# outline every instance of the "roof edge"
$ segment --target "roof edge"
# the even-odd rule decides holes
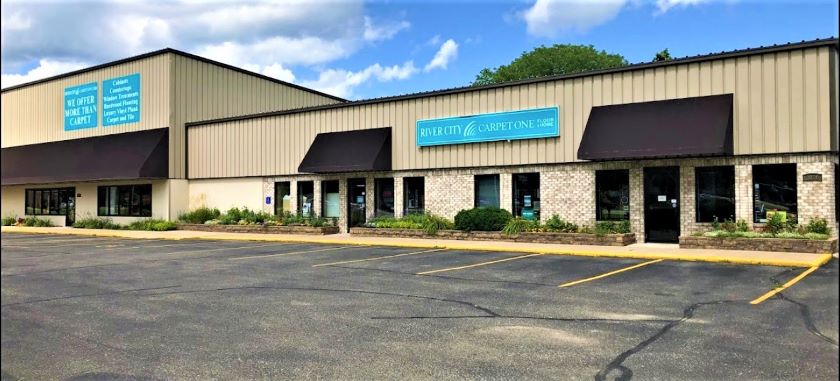
[[[165,48],[129,57],[96,65],[57,75],[3,88],[0,91],[2,93],[56,80],[127,63],[164,54],[170,53],[234,71],[247,75],[315,94],[341,102],[348,102],[345,99],[299,85],[281,80],[261,74],[190,53],[172,48]]]
[[[446,95],[544,82],[577,78],[636,70],[652,69],[661,67],[710,61],[720,59],[729,59],[753,55],[830,46],[840,51],[840,39],[833,37],[828,38],[755,48],[751,48],[678,58],[666,61],[637,63],[615,68],[548,76],[477,86],[465,86],[445,89],[368,99],[340,103],[266,112],[236,116],[194,121],[189,121],[184,124],[188,127],[218,123],[292,114],[330,109],[365,105],[435,96]]]

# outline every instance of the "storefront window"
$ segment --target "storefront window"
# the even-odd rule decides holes
[[[498,174],[492,175],[476,175],[474,180],[475,186],[475,198],[474,207],[491,207],[500,208],[500,183]]]
[[[322,181],[321,185],[322,191],[322,213],[323,217],[334,218],[338,218],[340,213],[339,190],[339,180],[330,180],[328,181]]]
[[[75,192],[75,188],[58,188],[54,189],[25,189],[25,214],[30,215],[66,215],[69,211],[73,211]]]
[[[282,216],[286,212],[291,212],[291,187],[290,182],[287,181],[283,182],[276,182],[275,185],[274,199],[275,215]]]
[[[313,181],[298,181],[297,184],[298,210],[298,214],[305,217],[309,217],[312,215],[314,198],[314,185]]]
[[[139,185],[102,186],[98,187],[97,198],[97,210],[99,216],[127,216],[152,217],[152,188],[151,184]]]
[[[394,178],[380,178],[374,180],[375,192],[375,216],[378,217],[383,216],[390,217],[394,216]]]
[[[712,222],[716,220],[722,222],[726,220],[735,221],[735,178],[733,166],[720,166],[716,167],[699,167],[695,169],[696,193],[696,222]]]
[[[600,170],[596,172],[596,217],[597,221],[625,220],[629,219],[629,170]]]
[[[527,220],[539,220],[540,216],[540,178],[539,173],[527,173],[523,174],[513,174],[513,207],[514,215]]]
[[[424,186],[424,177],[407,177],[403,179],[404,197],[404,215],[413,214],[420,214],[424,213],[424,195],[425,191]]]
[[[767,221],[768,213],[780,213],[784,221],[791,220],[796,221],[797,207],[797,187],[796,164],[774,164],[770,165],[753,165],[754,206],[754,222],[763,223]]]

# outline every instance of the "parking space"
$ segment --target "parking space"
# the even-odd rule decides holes
[[[756,305],[749,302],[803,273],[807,269],[663,261],[431,249],[222,241],[178,241],[2,234],[2,379],[179,378],[326,378],[359,379],[381,378],[600,379],[658,378],[673,379],[836,379],[838,372],[838,273],[836,260],[809,273],[791,287]]]

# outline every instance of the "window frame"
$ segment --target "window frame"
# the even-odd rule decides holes
[[[411,177],[403,177],[403,216],[411,214],[421,214],[425,213],[425,177],[421,176],[415,176]],[[412,183],[418,181],[422,185],[418,188],[420,191],[418,195],[419,203],[419,208],[413,208],[415,209],[419,209],[419,212],[415,210],[416,211],[409,212],[408,207],[409,194],[410,190],[408,184]]]
[[[732,178],[731,187],[732,209],[731,220],[736,221],[737,205],[737,199],[735,194],[736,184],[735,169],[734,165],[723,165],[721,166],[703,166],[695,167],[694,179],[695,183],[694,185],[695,191],[695,223],[710,223],[714,222],[714,217],[710,220],[701,220],[700,211],[701,213],[700,196],[700,186],[701,172],[711,171],[723,169],[731,170],[731,180]],[[726,217],[722,219],[718,219],[718,222],[723,222],[730,217]]]
[[[517,177],[523,177],[527,178],[530,177],[535,178],[536,186],[530,189],[536,189],[535,198],[532,198],[532,207],[534,210],[534,221],[540,221],[540,209],[534,206],[535,204],[540,202],[541,196],[540,197],[541,189],[541,176],[539,172],[525,172],[523,173],[513,173],[511,179],[511,193],[512,197],[511,204],[512,215],[515,217],[521,217],[521,213],[524,208],[524,204],[522,207],[518,207],[517,203],[518,199],[517,190],[518,192],[518,184]]]
[[[334,216],[327,216],[326,212],[327,208],[326,205],[327,199],[326,195],[328,194],[327,189],[327,184],[335,184],[335,192],[328,192],[331,193],[338,193],[340,196],[340,180],[336,179],[332,180],[321,180],[321,216],[327,218],[339,218],[341,213],[341,206],[340,197],[339,195],[338,215]]]
[[[393,177],[389,177],[385,178],[374,178],[374,217],[394,217],[396,212],[395,203],[396,199],[395,190],[395,182]],[[382,200],[381,193],[380,195],[383,185],[383,184],[390,183],[391,196],[392,202],[391,213],[380,213],[379,205]]]
[[[501,189],[500,174],[488,174],[474,175],[474,208],[482,207],[497,208],[501,208]],[[479,188],[480,178],[495,178],[496,201],[497,201],[495,206],[483,206],[479,205]]]
[[[69,212],[69,198],[75,198],[75,188],[71,187],[62,187],[60,188],[26,188],[24,194],[24,215],[39,216],[66,216]],[[36,211],[35,204],[37,198],[39,207]],[[63,199],[66,201],[63,208],[61,203]],[[75,199],[74,201],[74,209],[75,207]]]
[[[793,221],[798,221],[798,193],[799,189],[798,182],[798,169],[796,163],[781,163],[777,164],[755,164],[751,166],[752,178],[752,190],[753,194],[752,201],[752,213],[753,223],[759,223],[761,224],[766,223],[766,210],[765,213],[765,221],[761,221],[756,212],[756,207],[759,195],[755,190],[757,184],[755,175],[756,171],[756,167],[776,167],[777,170],[768,172],[771,172],[779,173],[778,168],[783,167],[787,167],[787,170],[793,169],[793,174],[792,181],[794,197],[793,210],[789,213],[793,215]]]
[[[152,217],[153,211],[153,189],[152,184],[128,184],[126,185],[103,185],[97,187],[97,216],[108,217]],[[116,194],[117,204],[112,203],[113,190],[116,190]],[[144,196],[148,196],[148,204],[144,203]],[[128,195],[128,199],[124,200],[124,195]],[[147,193],[141,190],[149,189]],[[104,205],[102,199],[104,194]],[[125,204],[121,201],[127,201]],[[105,213],[103,213],[103,204]],[[115,210],[112,206],[116,206]]]
[[[606,170],[595,170],[595,185],[594,189],[595,195],[595,220],[599,222],[602,221],[621,221],[630,220],[631,216],[629,207],[630,205],[630,182],[629,169],[610,169]],[[627,218],[615,219],[610,218],[606,219],[602,219],[600,211],[601,211],[600,189],[598,178],[599,180],[599,173],[603,174],[612,173],[619,173],[620,171],[626,178],[628,203],[627,201],[628,210],[625,214]]]
[[[291,197],[292,193],[291,185],[291,181],[280,181],[274,183],[274,212],[276,216],[280,216],[287,212],[292,212],[283,209],[283,198],[281,194],[279,189],[281,184],[285,184],[288,196]],[[292,206],[290,203],[290,208]]]
[[[296,215],[306,217],[312,217],[314,214],[315,201],[314,198],[315,194],[314,189],[314,180],[307,180],[303,181],[296,181],[297,209]],[[312,203],[310,206],[309,213],[305,215],[303,213],[303,197],[300,197],[306,194],[302,192],[302,185],[308,184],[310,188],[310,194],[312,199]]]

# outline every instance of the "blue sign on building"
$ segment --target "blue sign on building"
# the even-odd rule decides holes
[[[98,82],[94,82],[85,84],[64,88],[64,130],[68,131],[96,127],[98,123],[98,115],[97,111],[98,101]]]
[[[559,128],[559,109],[555,107],[545,108],[457,117],[427,120],[420,120],[416,122],[416,146],[429,146],[481,142],[556,137],[560,135]]]
[[[131,75],[105,80],[103,82],[102,111],[102,122],[103,126],[110,126],[131,123],[135,123],[140,121],[140,74],[136,73]]]

